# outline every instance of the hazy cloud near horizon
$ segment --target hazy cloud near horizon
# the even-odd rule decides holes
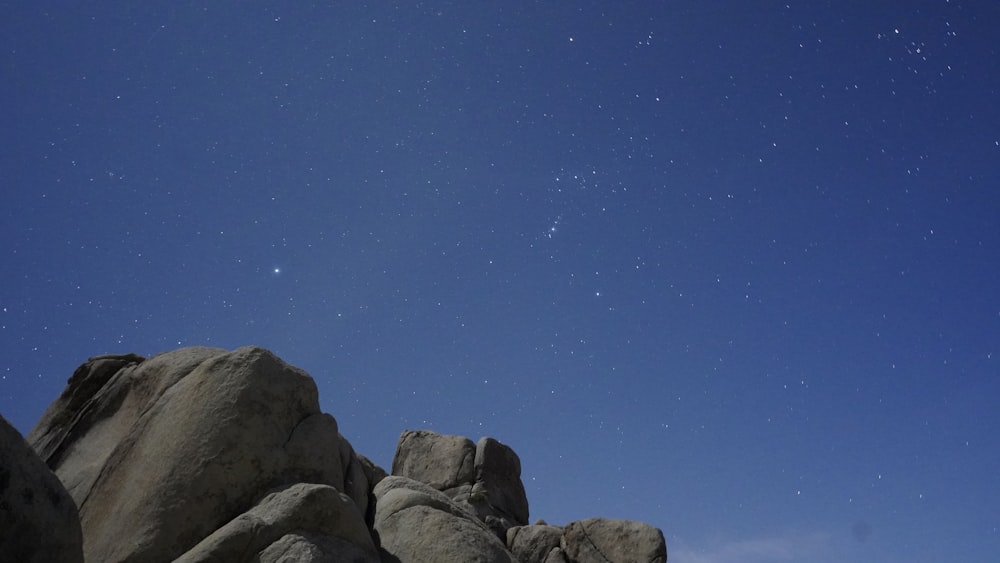
[[[814,532],[800,535],[792,535],[750,539],[724,540],[709,546],[698,547],[684,543],[672,549],[668,540],[669,560],[673,563],[766,563],[788,561],[809,561],[815,563],[832,562],[840,559],[836,556],[831,534],[826,532]]]

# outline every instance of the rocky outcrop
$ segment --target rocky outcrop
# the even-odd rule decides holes
[[[264,497],[257,505],[221,527],[179,558],[174,563],[204,563],[222,561],[280,561],[294,553],[292,560],[331,560],[362,563],[379,563],[379,557],[371,536],[356,505],[350,497],[327,485],[299,483],[278,490]],[[247,554],[257,554],[257,559],[246,559]]]
[[[284,363],[266,350],[250,347],[231,352],[208,348],[186,348],[144,360],[135,356],[96,357],[77,370],[65,391],[29,435],[29,440],[66,486],[79,508],[87,561],[168,561],[179,557],[214,532],[258,504],[262,496],[278,486],[302,482],[327,485],[346,494],[357,505],[355,527],[363,525],[370,487],[363,463],[340,436],[334,417],[320,412],[315,383],[307,374]]]
[[[637,522],[591,519],[563,526],[528,525],[528,503],[520,476],[520,459],[511,448],[489,437],[477,441],[425,431],[402,432],[390,475],[356,452],[341,434],[334,416],[320,412],[315,381],[262,348],[248,347],[230,351],[212,348],[185,348],[146,359],[132,354],[94,357],[75,371],[62,395],[52,404],[27,438],[41,459],[21,455],[38,466],[28,471],[52,478],[43,461],[65,487],[70,530],[59,536],[81,548],[86,561],[215,562],[348,561],[359,563],[437,561],[584,563],[591,561],[666,562],[666,548],[659,530]],[[59,542],[23,543],[17,561],[80,560],[46,551]],[[15,471],[6,453],[0,466],[3,502],[9,503]],[[30,485],[50,499],[55,482]],[[34,520],[45,523],[56,516],[39,516]]]
[[[481,563],[517,563],[504,544],[493,532],[472,513],[429,485],[402,476],[391,476],[380,482],[374,489],[377,502],[374,530],[382,548],[383,560],[402,563],[413,563],[433,561],[457,561]]]
[[[544,523],[508,529],[507,543],[514,556],[523,563],[667,563],[666,545],[661,531],[653,526],[636,521],[593,518],[571,523],[564,527],[551,526]]]
[[[561,549],[561,542],[563,535],[563,528],[540,523],[535,525],[511,528],[507,533],[507,543],[514,556],[523,563],[558,563],[566,561]]]
[[[18,431],[0,416],[0,561],[31,563],[45,563],[55,561],[72,563],[83,561],[82,536],[76,506],[60,481],[39,458]]]
[[[568,560],[580,563],[603,563],[609,561],[628,563],[665,563],[667,559],[665,542],[661,531],[647,524],[633,521],[593,518],[571,523],[565,527],[563,537],[560,545]]]
[[[483,437],[476,445],[466,437],[442,435],[427,431],[405,431],[399,439],[391,473],[429,484],[485,523],[502,539],[506,537],[506,530],[513,526],[527,524],[529,515],[527,498],[520,477],[521,470],[519,458],[511,448],[491,438]]]

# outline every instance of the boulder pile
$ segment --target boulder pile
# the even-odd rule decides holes
[[[340,433],[334,417],[320,411],[316,385],[309,375],[258,346],[228,351],[194,346],[146,358],[132,354],[92,357],[75,371],[62,394],[46,411],[25,440],[4,421],[0,426],[0,555],[1,561],[180,562],[434,562],[441,561],[549,563],[666,562],[667,556],[662,531],[641,522],[594,518],[559,526],[530,523],[519,458],[511,448],[489,437],[477,441],[425,431],[405,431],[400,437],[390,474],[358,453]]]

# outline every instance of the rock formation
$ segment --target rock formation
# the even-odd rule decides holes
[[[74,563],[83,561],[82,536],[76,505],[56,476],[52,474],[18,432],[0,416],[0,561],[28,563],[45,563],[55,561]]]
[[[390,475],[355,451],[339,431],[335,418],[320,411],[314,380],[262,348],[248,347],[231,351],[209,348],[185,348],[146,359],[133,354],[93,357],[75,371],[62,395],[49,407],[27,439],[41,460],[31,454],[12,428],[1,436],[0,523],[5,529],[58,530],[69,556],[54,556],[55,540],[9,542],[6,532],[0,540],[0,551],[19,549],[16,561],[80,560],[80,532],[85,561],[149,561],[218,562],[325,561],[380,562],[463,561],[540,563],[629,561],[666,562],[666,548],[661,531],[640,522],[591,519],[564,526],[528,525],[528,504],[520,477],[520,460],[511,448],[491,438],[472,440],[425,431],[405,431],[400,438]],[[29,489],[58,509],[63,494],[62,509],[35,513],[9,500]],[[23,485],[24,475],[32,475],[38,481]]]
[[[475,444],[467,438],[459,436],[444,436],[428,431],[405,431],[400,438],[393,462],[392,473],[425,483],[441,491],[448,497],[489,526],[501,539],[505,538],[507,529],[516,525],[526,525],[528,521],[528,503],[520,476],[520,460],[512,449],[491,438],[485,437]]]

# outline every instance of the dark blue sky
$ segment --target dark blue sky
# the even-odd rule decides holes
[[[399,432],[406,428],[498,438],[520,453],[532,516],[558,524],[595,515],[641,519],[663,528],[674,563],[993,560],[1000,551],[1000,414],[1000,103],[1000,62],[995,39],[1000,10],[994,2],[928,1],[915,2],[524,2],[334,3],[44,2],[9,5],[0,27],[2,278],[0,292],[0,413],[26,433],[88,355],[133,352],[149,355],[187,345],[263,345],[317,378],[322,404],[357,450],[388,468]]]

